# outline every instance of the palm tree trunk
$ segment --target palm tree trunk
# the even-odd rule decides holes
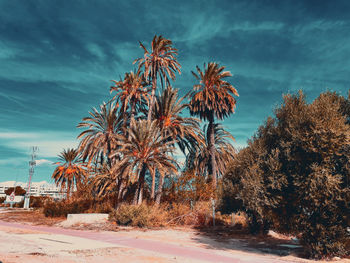
[[[209,175],[213,176],[212,177],[212,182],[213,188],[215,191],[217,184],[216,166],[215,153],[215,139],[214,120],[214,113],[212,110],[209,117],[209,123],[207,132],[208,144],[210,158],[209,163],[208,169]]]
[[[139,180],[137,185],[137,189],[136,189],[134,197],[133,202],[136,206],[137,203],[139,206],[142,202],[143,198],[143,191],[145,179],[146,167],[146,165],[143,165],[142,169],[140,173]]]
[[[161,200],[162,192],[163,188],[164,176],[161,174],[160,173],[158,188],[156,199],[156,205],[159,205]]]
[[[133,200],[133,204],[136,205],[138,200],[139,192],[139,182],[138,182],[136,187],[134,196]]]
[[[157,82],[156,73],[153,73],[152,80],[152,84],[151,99],[148,112],[147,120],[150,121],[152,117],[153,108],[154,104],[155,96],[155,91],[157,87]]]
[[[123,196],[123,194],[125,186],[122,180],[120,180],[120,182],[118,184],[118,190],[117,203],[115,204],[115,208],[117,208],[122,200]]]
[[[155,170],[153,170],[151,174],[152,178],[151,193],[151,200],[153,200],[154,202],[155,198]]]
[[[111,148],[110,141],[108,137],[109,137],[107,133],[106,135],[107,145],[107,162],[110,168],[111,166],[112,168],[112,161],[110,156],[111,154]]]

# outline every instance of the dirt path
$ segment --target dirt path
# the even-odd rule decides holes
[[[137,230],[112,232],[108,231],[93,231],[68,229],[52,226],[38,226],[29,224],[0,221],[0,262],[5,263],[17,263],[21,262],[32,263],[50,262],[54,263],[82,262],[92,263],[101,262],[105,263],[116,262],[197,262],[260,262],[265,263],[300,262],[309,263],[314,261],[302,259],[289,254],[281,257],[278,251],[263,251],[255,249],[238,239],[218,240],[214,238],[199,234],[197,230],[180,230],[168,229],[143,231]],[[350,263],[350,260],[345,259],[337,262]]]
[[[183,244],[175,244],[175,242],[167,242],[167,235],[163,240],[152,240],[148,237],[136,236],[132,234],[113,232],[99,232],[76,230],[45,226],[36,226],[24,224],[12,223],[0,221],[0,237],[1,243],[5,242],[10,239],[7,243],[7,249],[10,249],[6,259],[2,259],[3,263],[10,262],[18,262],[13,258],[8,257],[17,253],[21,252],[27,255],[39,259],[34,262],[56,262],[60,256],[60,262],[93,262],[98,262],[97,259],[101,260],[103,254],[103,262],[108,262],[108,259],[117,259],[115,256],[119,257],[120,262],[136,262],[139,260],[145,262],[158,262],[229,262],[233,263],[238,262],[272,262],[270,263],[287,262],[280,260],[276,257],[245,253],[233,253],[229,251],[199,247],[187,242]],[[72,255],[72,253],[79,254],[79,259]],[[4,258],[5,251],[1,251]],[[24,262],[22,257],[19,262]],[[39,260],[51,260],[49,261],[37,261]],[[31,262],[27,260],[25,262]]]

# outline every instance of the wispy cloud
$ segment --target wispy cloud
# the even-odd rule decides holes
[[[2,108],[0,115],[0,179],[13,176],[13,167],[28,163],[29,146],[36,145],[40,148],[38,159],[51,161],[65,147],[75,147],[78,143],[75,139],[79,132],[75,127],[91,108],[110,98],[109,89],[111,79],[117,79],[133,69],[132,60],[143,55],[138,43],[140,39],[148,48],[154,34],[161,34],[171,39],[179,52],[179,60],[182,66],[182,74],[178,76],[174,86],[181,89],[180,94],[186,94],[195,82],[190,72],[197,65],[202,66],[204,62],[213,61],[219,62],[235,75],[229,79],[241,95],[237,100],[236,114],[226,119],[224,125],[236,138],[235,146],[241,147],[280,102],[283,93],[304,89],[310,99],[328,88],[346,95],[350,81],[350,46],[348,39],[350,1],[326,2],[303,1],[296,3],[292,0],[271,2],[267,1],[181,1],[177,4],[167,1],[158,1],[153,5],[143,1],[102,1],[92,4],[87,1],[20,1],[0,1],[0,28],[1,32],[0,49],[0,104]],[[54,168],[45,161],[38,169],[39,176],[46,180]]]
[[[38,159],[40,160],[36,160],[36,165],[38,166],[48,164],[52,164],[52,161],[45,159]]]

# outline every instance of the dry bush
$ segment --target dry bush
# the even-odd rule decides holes
[[[59,201],[53,202],[55,201],[49,201],[45,203],[43,211],[46,217],[56,217],[67,216],[67,214],[84,213],[110,213],[113,209],[112,204],[114,200],[113,197],[107,196],[106,197],[97,199],[85,198],[73,198],[66,200]]]
[[[169,205],[164,204],[160,206],[155,206],[144,204],[138,206],[126,204],[122,204],[118,209],[110,213],[110,220],[122,225],[142,227],[151,227],[174,226],[189,226],[204,227],[212,225],[213,220],[211,206],[210,202],[197,202],[192,208],[188,205],[176,203]],[[218,211],[216,214],[216,225],[230,225],[231,223],[229,216],[220,214]],[[237,220],[241,220],[242,226],[246,224],[241,215]]]
[[[139,205],[134,205],[122,204],[119,208],[110,213],[110,220],[114,221],[120,225],[133,226],[142,227],[146,227],[150,226],[150,219],[151,215],[150,211],[147,206],[148,205],[143,204]]]

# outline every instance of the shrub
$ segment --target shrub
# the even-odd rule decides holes
[[[264,125],[260,127],[256,135],[248,142],[248,146],[240,151],[232,162],[223,179],[223,186],[222,209],[226,212],[234,211],[238,209],[245,209],[250,219],[250,227],[253,232],[264,232],[270,226],[278,231],[295,235],[300,235],[306,254],[314,258],[341,256],[350,255],[350,248],[345,247],[349,242],[348,227],[350,197],[349,181],[350,169],[349,163],[350,159],[350,101],[334,93],[328,92],[320,95],[314,102],[307,104],[302,93],[297,96],[285,95],[283,105],[275,111],[275,118],[269,118]]]
[[[51,197],[47,196],[31,196],[30,199],[30,207],[33,208],[39,208],[44,207],[44,206],[46,202],[51,202],[53,201]]]
[[[113,211],[110,215],[110,219],[116,222],[120,225],[131,226],[146,227],[150,226],[151,212],[151,211],[145,204],[137,205],[132,205],[122,204],[119,208]]]
[[[152,206],[144,204],[139,206],[123,204],[117,209],[110,213],[110,220],[122,225],[141,227],[155,227],[175,225],[185,226],[185,225],[202,227],[212,225],[212,214],[209,202],[198,202],[191,208],[189,205],[174,203],[170,205]],[[229,217],[218,213],[216,215],[216,221],[217,225],[223,225],[230,221],[226,219]]]
[[[44,207],[43,212],[47,217],[56,217],[67,216],[67,214],[86,213],[110,213],[112,210],[111,200],[107,198],[95,199],[88,199],[84,198],[78,199],[77,198],[73,199],[57,201],[48,200],[44,203]]]

